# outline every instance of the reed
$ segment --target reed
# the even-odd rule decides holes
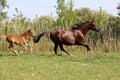
[[[35,33],[36,34],[37,34],[44,31],[51,31],[55,29],[71,29],[71,25],[75,23],[81,22],[85,22],[83,21],[94,19],[95,25],[101,28],[101,30],[99,33],[91,32],[88,33],[86,39],[86,43],[90,45],[91,49],[96,52],[120,52],[120,17],[113,16],[107,13],[101,9],[97,13],[97,11],[90,10],[88,7],[87,9],[85,8],[78,10],[71,10],[70,12],[68,7],[68,12],[65,13],[67,14],[61,14],[61,12],[58,12],[58,16],[60,14],[62,15],[57,18],[53,18],[55,17],[48,15],[50,16],[40,16],[42,17],[35,16],[37,17],[33,20],[27,19],[27,18],[23,16],[23,14],[18,11],[14,18],[10,21],[8,23],[8,21],[3,24],[1,24],[1,33],[6,34],[11,34],[20,35],[25,31],[28,29],[32,29]],[[37,54],[44,52],[45,53],[51,51],[53,51],[53,46],[54,46],[52,42],[48,36],[46,36],[41,39],[38,44],[33,43],[32,38],[30,38],[30,43],[32,46],[34,53]],[[0,39],[0,50],[3,51],[7,52],[9,51],[8,47],[8,43],[4,40],[6,39]],[[66,47],[64,46],[66,50],[72,52],[73,50],[75,51],[79,51],[84,52],[86,49],[82,47],[73,46],[71,47]],[[22,49],[17,46],[14,48],[18,48],[16,49],[20,50]],[[83,15],[83,13],[87,13],[86,12],[90,14]],[[63,22],[58,22],[61,21]],[[75,16],[72,16],[73,15]]]

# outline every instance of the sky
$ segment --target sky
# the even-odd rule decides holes
[[[55,17],[57,16],[55,6],[57,5],[56,1],[57,3],[57,0],[7,0],[8,6],[9,4],[9,9],[7,9],[9,18],[12,18],[13,16],[13,14],[17,13],[15,12],[15,8],[19,8],[17,9],[23,13],[25,17],[32,19],[33,19],[37,16],[35,15],[41,16],[45,16],[53,14],[51,15]],[[92,10],[99,10],[100,8],[101,6],[102,8],[102,9],[111,14],[117,16],[117,10],[116,8],[120,2],[120,0],[73,0],[74,2],[74,9],[79,9],[85,7],[90,8]],[[67,1],[69,0],[64,0]]]

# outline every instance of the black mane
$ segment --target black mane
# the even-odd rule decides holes
[[[76,30],[79,29],[79,28],[84,26],[85,25],[87,24],[85,23],[89,23],[91,22],[87,21],[83,23],[76,23],[70,27],[72,27],[72,30]]]

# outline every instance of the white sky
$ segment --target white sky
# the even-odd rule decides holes
[[[41,16],[48,15],[52,13],[52,16],[56,16],[56,10],[54,6],[56,5],[57,0],[7,0],[7,2],[10,8],[6,11],[8,11],[8,15],[11,19],[13,16],[13,14],[17,13],[15,12],[15,8],[19,8],[17,9],[22,12],[27,18],[34,19],[36,15]],[[83,7],[87,7],[93,10],[99,10],[100,5],[104,11],[105,10],[109,13],[115,15],[117,15],[117,11],[116,7],[118,6],[118,3],[120,3],[120,0],[73,0],[74,2],[74,7],[75,9],[79,9]],[[69,0],[65,0],[67,1]]]

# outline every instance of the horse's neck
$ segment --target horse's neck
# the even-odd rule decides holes
[[[86,35],[89,30],[89,29],[86,25],[85,27],[81,27],[80,29],[83,35],[86,36]]]
[[[26,39],[28,38],[28,35],[24,33],[22,36],[23,37]]]

